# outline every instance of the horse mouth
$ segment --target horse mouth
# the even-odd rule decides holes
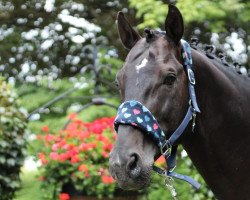
[[[143,179],[133,180],[127,180],[125,181],[121,180],[117,180],[118,185],[121,189],[125,190],[136,191],[141,190],[149,186],[150,184],[150,178],[141,178]]]
[[[116,181],[118,185],[121,189],[126,190],[134,191],[141,190],[149,186],[151,181],[151,175],[152,167],[147,167],[140,170],[140,174],[139,175],[135,177],[131,176],[130,175],[125,173],[124,170],[110,169],[110,172],[112,176]]]
[[[119,187],[124,190],[135,191],[141,190],[149,186],[149,182],[151,181],[148,181],[148,183],[145,183],[145,180],[144,182],[140,181],[137,183],[132,184],[127,182],[123,182],[117,181]]]

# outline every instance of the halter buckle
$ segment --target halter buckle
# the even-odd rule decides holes
[[[193,85],[195,85],[195,80],[194,73],[192,69],[188,68],[187,70],[189,82]]]
[[[168,158],[170,156],[171,152],[171,148],[172,146],[168,140],[167,140],[163,146],[161,146],[160,151],[161,149],[161,154],[166,158]]]

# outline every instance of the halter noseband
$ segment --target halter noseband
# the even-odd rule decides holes
[[[197,103],[196,96],[194,88],[195,84],[195,79],[194,74],[192,68],[192,64],[191,49],[189,44],[185,40],[181,40],[182,45],[182,49],[183,67],[186,72],[188,77],[189,99],[190,104],[186,114],[183,120],[179,126],[170,137],[169,139],[165,139],[165,135],[157,121],[151,112],[143,105],[138,101],[135,100],[127,101],[121,104],[118,109],[118,113],[114,123],[115,129],[118,133],[118,128],[120,124],[129,125],[138,128],[143,132],[148,134],[157,144],[160,149],[162,154],[166,160],[167,166],[167,170],[164,170],[158,167],[153,166],[153,170],[159,174],[167,177],[171,177],[183,180],[191,184],[194,188],[199,189],[201,185],[191,178],[185,175],[183,175],[173,172],[176,165],[176,156],[178,144],[175,142],[179,139],[191,120],[192,120],[192,131],[194,130],[195,124],[196,112],[201,113]]]

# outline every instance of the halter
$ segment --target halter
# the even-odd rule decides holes
[[[181,40],[182,46],[181,55],[182,53],[184,71],[185,70],[188,76],[189,102],[189,107],[185,116],[183,120],[179,126],[170,137],[169,139],[165,139],[165,135],[157,121],[151,112],[142,104],[138,101],[135,100],[127,101],[121,104],[118,109],[118,113],[114,123],[115,130],[118,134],[118,128],[120,124],[133,126],[152,137],[152,138],[157,144],[161,151],[161,153],[164,157],[166,161],[167,165],[167,170],[164,170],[158,167],[153,166],[153,170],[159,174],[164,176],[168,178],[167,181],[172,180],[171,177],[186,181],[194,187],[194,188],[199,189],[201,185],[191,178],[185,175],[180,174],[173,172],[176,165],[176,156],[178,144],[176,142],[181,136],[191,120],[192,120],[192,130],[194,132],[196,113],[201,113],[197,103],[195,91],[194,87],[195,85],[195,79],[194,74],[192,68],[192,64],[191,49],[189,44],[185,40]],[[175,193],[175,190],[170,188],[172,194]],[[167,186],[172,187],[173,185],[166,183]]]

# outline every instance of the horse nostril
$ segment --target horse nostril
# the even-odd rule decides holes
[[[139,165],[139,158],[138,154],[135,154],[135,153],[131,155],[130,158],[130,159],[127,166],[129,172],[132,177],[135,178],[139,176],[141,169],[141,167]]]
[[[130,171],[134,170],[135,169],[137,165],[138,157],[136,154],[133,154],[133,156],[132,154],[129,162],[128,165]]]

